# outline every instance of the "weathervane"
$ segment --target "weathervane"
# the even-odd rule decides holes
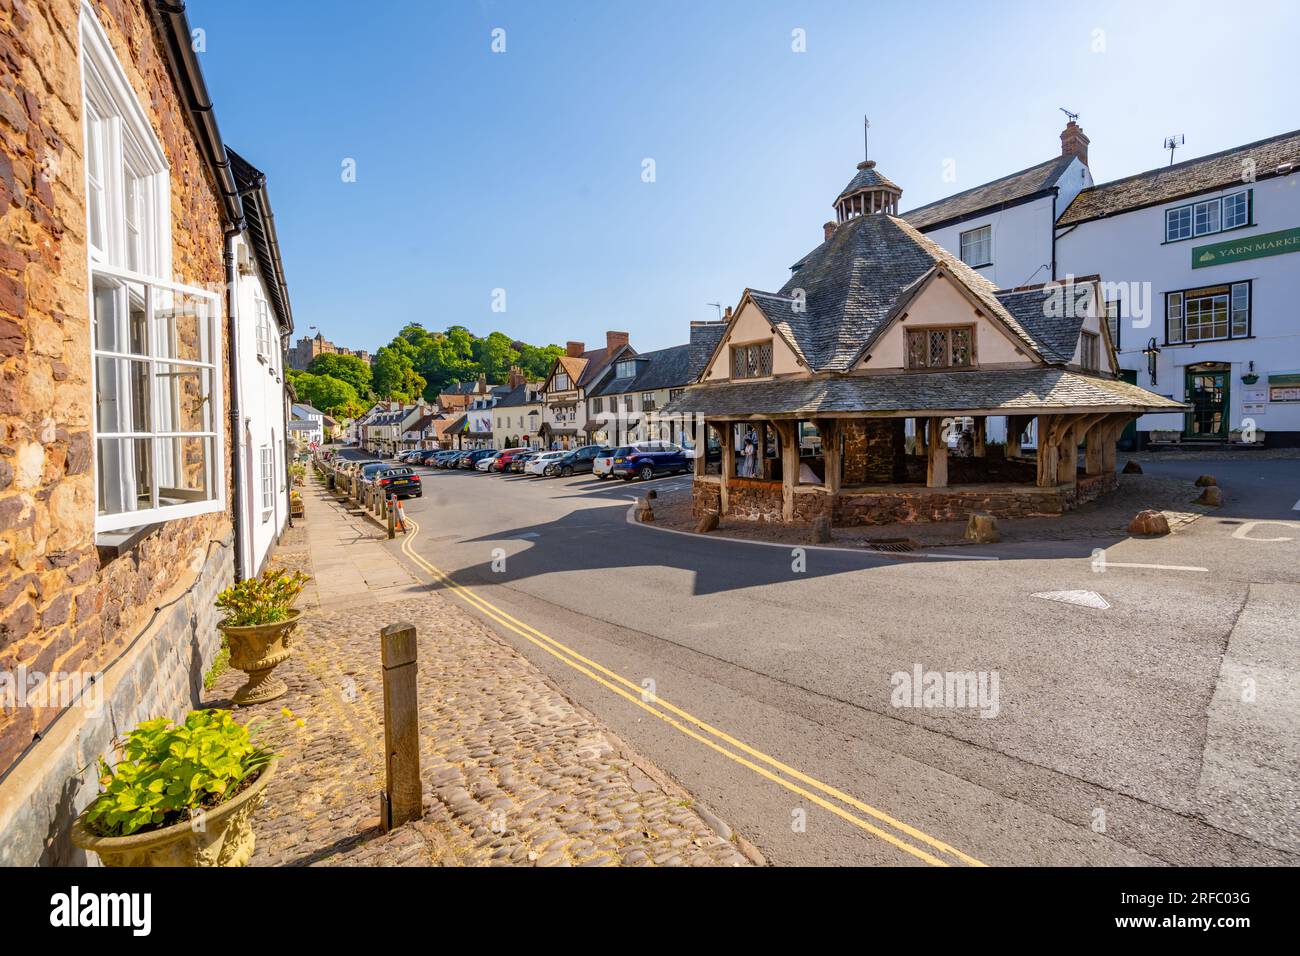
[[[869,160],[869,119],[864,115],[863,119],[864,137],[864,161]]]

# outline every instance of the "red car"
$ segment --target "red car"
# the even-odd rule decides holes
[[[508,472],[511,463],[515,456],[534,451],[534,449],[525,447],[509,449],[497,456],[489,467],[490,471],[501,473]]]

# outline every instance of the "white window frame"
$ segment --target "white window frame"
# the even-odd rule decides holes
[[[562,392],[570,390],[571,384],[567,373],[563,372],[557,372],[553,380],[553,391]]]
[[[619,361],[616,365],[615,374],[615,378],[623,378],[635,376],[637,363],[632,359]]]
[[[260,469],[259,477],[262,503],[262,522],[269,520],[274,510],[275,496],[275,484],[274,449],[270,444],[259,447]]]
[[[258,360],[271,365],[270,359],[272,350],[270,342],[271,338],[271,329],[268,304],[258,291],[254,296],[254,310],[256,318],[256,351]]]
[[[83,184],[87,207],[87,302],[91,325],[92,433],[95,451],[95,532],[114,532],[225,509],[221,364],[216,360],[221,341],[221,297],[215,292],[171,281],[170,168],[154,129],[91,6],[83,1],[79,20],[81,77],[85,123],[83,148],[97,150],[98,180],[92,180],[87,162]],[[134,484],[141,465],[135,458],[140,440],[149,442],[148,506],[101,515],[100,483],[116,470],[124,508],[146,497]],[[181,488],[177,474],[184,466],[179,454],[169,460],[163,447],[168,439],[199,439],[206,448],[202,492]],[[199,322],[199,357],[179,357],[174,325],[166,321],[171,307],[186,296]],[[180,430],[178,396],[165,382],[193,374],[206,379],[198,405],[201,430]],[[111,302],[114,327],[105,331],[106,348],[99,348],[97,305]],[[100,362],[114,369],[115,392],[100,394]],[[135,182],[133,222],[128,227],[126,177]],[[100,417],[106,409],[118,419],[117,431],[100,430]],[[147,409],[148,419],[137,424],[123,422],[128,402],[134,414]],[[91,222],[98,210],[102,243],[91,242]],[[101,449],[104,442],[114,444],[116,460],[110,467]],[[144,319],[145,330],[131,338],[133,316]],[[171,481],[174,503],[163,503],[162,493]],[[140,366],[145,368],[144,388],[137,389]]]
[[[993,264],[992,248],[992,228],[990,223],[960,233],[959,237],[960,259],[967,265],[973,268],[980,268],[989,266]],[[981,259],[968,252],[968,247],[972,250],[977,251],[983,249],[985,256]]]
[[[1198,201],[1165,210],[1165,243],[1176,242],[1250,226],[1252,217],[1252,190],[1242,189],[1218,197]],[[1234,210],[1240,209],[1245,219],[1239,219],[1234,215],[1232,222],[1228,223],[1226,212],[1230,202]]]

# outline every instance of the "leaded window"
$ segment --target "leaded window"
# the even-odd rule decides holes
[[[907,366],[912,369],[926,369],[971,367],[974,363],[973,349],[974,341],[974,328],[969,326],[948,328],[912,329],[907,332]]]
[[[772,376],[772,345],[771,340],[764,342],[732,347],[732,378],[758,378]]]

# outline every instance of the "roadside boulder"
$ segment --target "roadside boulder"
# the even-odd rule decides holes
[[[978,543],[995,543],[1000,541],[1000,533],[998,529],[996,517],[988,513],[976,512],[970,515],[964,536],[966,540]]]
[[[1143,472],[1140,464],[1135,460],[1129,459],[1122,470],[1122,474],[1142,474]]]
[[[1215,477],[1210,475],[1200,475],[1195,481],[1195,486],[1201,488],[1217,486],[1217,481]]]
[[[709,533],[717,529],[719,522],[719,512],[708,511],[701,516],[697,524],[696,529],[696,533]]]
[[[1202,493],[1195,501],[1199,504],[1216,507],[1222,505],[1222,493],[1220,488],[1215,485],[1211,485],[1203,487]]]
[[[655,520],[650,498],[648,495],[638,499],[636,505],[636,519],[640,522],[652,522]]]
[[[1161,511],[1148,509],[1138,513],[1130,523],[1127,530],[1130,534],[1149,535],[1156,536],[1169,534],[1170,530],[1167,519]]]
[[[815,544],[822,543],[826,543],[831,541],[831,521],[829,516],[823,515],[819,515],[812,519],[810,534],[810,541]]]

